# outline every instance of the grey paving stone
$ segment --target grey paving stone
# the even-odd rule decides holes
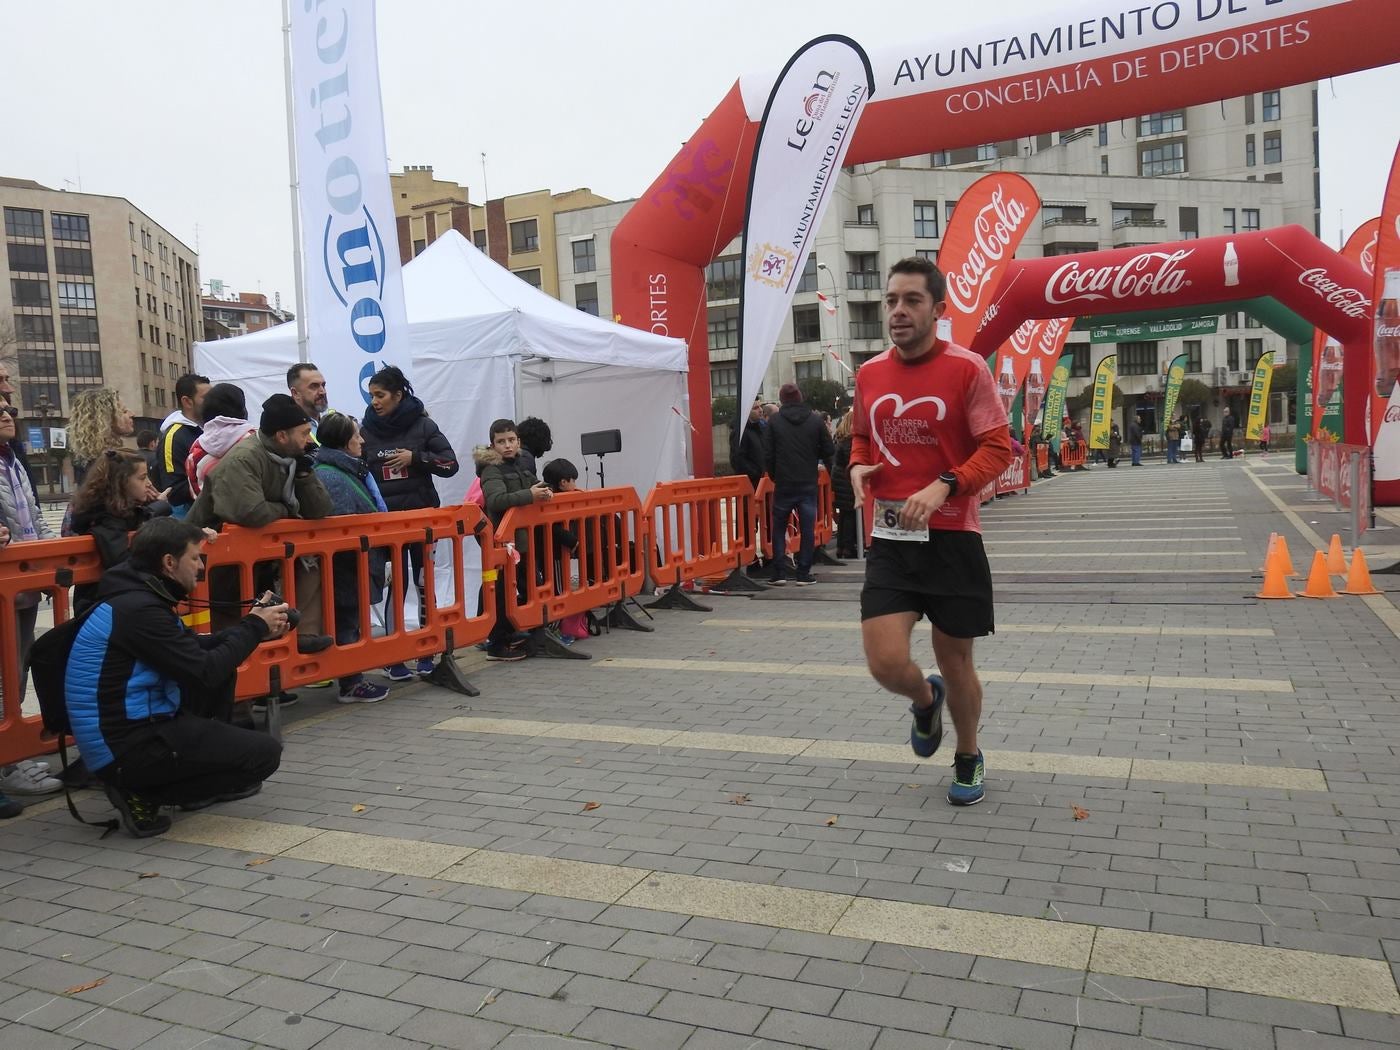
[[[740,976],[729,996],[734,999],[804,1013],[829,1014],[841,995],[837,990],[790,980],[781,980],[745,974]]]
[[[506,990],[500,993],[493,1002],[487,1004],[480,1010],[480,1016],[503,1023],[563,1034],[571,1033],[593,1009],[589,1006],[572,1004]]]
[[[651,1016],[698,1027],[747,1034],[753,1033],[769,1010],[766,1006],[747,1004],[677,991],[668,991],[661,1000],[651,1011]]]
[[[873,1045],[880,1029],[868,1025],[780,1009],[770,1010],[755,1034],[805,1046],[835,1050],[866,1050]]]
[[[871,1025],[928,1033],[939,1033],[944,1031],[952,1015],[952,1008],[936,1003],[924,1002],[896,995],[883,995],[852,989],[844,991],[832,1012],[832,1016]]]
[[[1254,1024],[1222,1018],[1193,1016],[1148,1006],[1143,1011],[1141,1035],[1151,1038],[1173,1039],[1226,1050],[1271,1050],[1274,1043],[1272,1028],[1267,1024]]]
[[[594,1011],[574,1029],[574,1034],[611,1045],[641,1050],[678,1050],[690,1037],[694,1030],[691,1026],[661,1019],[641,1017],[604,1009]]]
[[[0,1027],[0,1042],[29,1050],[74,1050],[81,1045],[78,1040],[21,1024],[7,1024]]]
[[[308,1050],[333,1036],[338,1030],[337,1026],[318,1019],[262,1007],[246,1014],[224,1029],[224,1034],[247,1040],[255,1045],[275,1047],[281,1050]]]
[[[354,1028],[386,1033],[394,1031],[420,1011],[420,1007],[379,997],[366,995],[348,991],[334,993],[309,1011],[311,1015],[330,1022]]]

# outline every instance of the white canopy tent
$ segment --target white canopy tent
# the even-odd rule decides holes
[[[555,448],[544,459],[562,457],[573,461],[596,488],[598,460],[580,456],[580,434],[619,428],[623,451],[605,458],[607,484],[634,486],[642,498],[657,481],[688,477],[686,403],[687,350],[682,340],[661,337],[583,313],[526,284],[479,251],[456,231],[449,231],[403,269],[403,280],[414,366],[410,377],[418,394],[457,452],[463,468],[455,478],[437,482],[444,503],[461,502],[474,477],[471,448],[487,442],[490,422],[495,418],[537,416],[550,424]],[[272,393],[286,392],[285,370],[297,360],[296,325],[291,323],[229,340],[195,343],[195,368],[215,382],[235,382],[244,388],[255,421],[259,404]],[[333,406],[363,414],[359,406]],[[310,346],[311,360],[317,360],[317,346]]]

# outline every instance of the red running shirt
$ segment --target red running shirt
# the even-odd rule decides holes
[[[960,346],[937,340],[932,352],[909,364],[890,349],[863,365],[857,375],[853,423],[852,465],[883,463],[883,468],[868,479],[867,487],[876,499],[903,500],[937,479],[941,473],[958,470],[979,450],[981,436],[1007,429],[1008,418],[985,359]],[[979,495],[986,478],[974,484],[960,484],[958,493],[934,513],[929,529],[980,532]]]

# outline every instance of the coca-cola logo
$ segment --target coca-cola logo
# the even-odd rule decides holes
[[[1359,290],[1342,285],[1331,279],[1325,268],[1318,267],[1303,271],[1299,277],[1299,283],[1310,289],[1321,298],[1346,316],[1353,318],[1364,318],[1370,305],[1370,298]]]
[[[1058,305],[1084,300],[1095,301],[1171,295],[1190,285],[1180,264],[1193,253],[1193,248],[1171,252],[1151,251],[1142,253],[1120,264],[1104,266],[1084,266],[1077,260],[1072,260],[1059,267],[1051,276],[1046,286],[1046,302]]]
[[[1374,276],[1376,257],[1378,246],[1379,231],[1378,230],[1361,250],[1358,262],[1367,276]]]
[[[1041,324],[1040,320],[1032,319],[1021,324],[1012,335],[1010,342],[1012,349],[1019,355],[1025,355],[1030,352],[1037,330]]]
[[[1388,424],[1393,423],[1400,423],[1400,405],[1392,404],[1388,406],[1384,415],[1384,423]]]
[[[1002,186],[997,186],[988,203],[979,210],[972,223],[974,243],[965,260],[948,274],[946,295],[950,305],[964,315],[970,315],[980,307],[982,297],[991,286],[999,264],[1014,253],[1014,238],[1029,214],[1027,206],[1014,197],[1007,197]]]
[[[1383,323],[1378,323],[1376,330],[1376,338],[1400,338],[1400,323],[1393,325],[1387,325]]]

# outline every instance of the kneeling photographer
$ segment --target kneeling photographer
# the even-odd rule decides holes
[[[129,560],[107,571],[98,586],[94,605],[78,626],[65,660],[62,686],[73,735],[88,766],[102,783],[126,830],[138,838],[159,834],[170,828],[170,819],[159,812],[161,804],[191,810],[255,794],[280,763],[281,745],[267,734],[230,725],[237,668],[263,640],[284,634],[294,622],[296,613],[269,593],[235,624],[212,635],[198,635],[182,623],[174,608],[193,591],[201,570],[202,529],[186,521],[163,517],[145,523],[133,536]]]

